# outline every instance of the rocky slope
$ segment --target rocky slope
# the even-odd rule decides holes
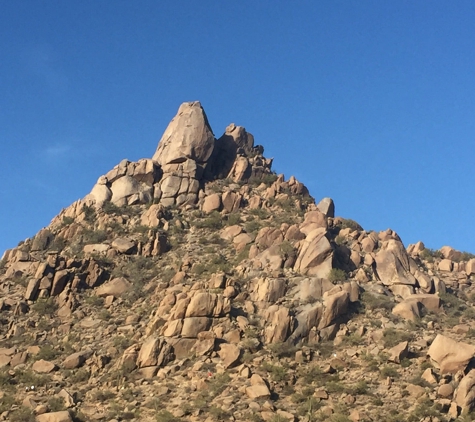
[[[0,273],[0,421],[224,421],[418,421],[473,420],[470,413],[475,406],[474,333],[474,256],[447,247],[431,252],[420,242],[405,248],[399,236],[390,229],[380,232],[366,231],[353,220],[336,217],[333,201],[326,197],[316,204],[303,183],[271,172],[272,160],[264,158],[264,150],[244,128],[231,124],[217,140],[199,102],[183,103],[163,135],[152,158],[131,162],[124,160],[97,181],[90,194],[60,212],[47,227],[3,255]]]

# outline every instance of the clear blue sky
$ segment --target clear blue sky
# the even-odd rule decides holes
[[[85,0],[77,1],[2,1],[0,17],[0,136],[2,148],[0,158],[0,250],[12,247],[48,224],[61,208],[86,195],[98,178],[125,157],[131,160],[153,156],[158,140],[182,101],[200,100],[218,138],[230,122],[245,126],[266,149],[265,156],[274,157],[275,170],[303,181],[317,200],[328,195],[335,200],[337,214],[357,221],[367,230],[395,229],[406,245],[421,240],[431,249],[447,245],[475,253],[474,197],[475,83],[475,2],[462,0],[455,2],[434,0],[280,1]]]

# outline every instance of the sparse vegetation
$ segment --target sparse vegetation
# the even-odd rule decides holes
[[[333,283],[345,281],[347,279],[347,275],[346,272],[340,269],[336,268],[332,268],[327,276],[327,279]]]

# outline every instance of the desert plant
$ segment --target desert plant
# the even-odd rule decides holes
[[[332,268],[328,274],[327,277],[328,280],[332,282],[341,282],[347,279],[347,275],[346,272],[340,269],[334,268]]]
[[[32,309],[40,315],[43,316],[51,316],[55,313],[57,309],[57,305],[52,297],[47,299],[39,299],[32,307]]]

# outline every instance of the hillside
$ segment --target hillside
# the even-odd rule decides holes
[[[475,256],[446,247],[437,252],[425,248],[422,242],[405,247],[395,231],[365,231],[355,220],[335,216],[335,205],[329,197],[315,201],[303,183],[290,176],[288,180],[272,171],[272,159],[265,158],[264,150],[244,128],[231,123],[217,140],[199,102],[183,103],[164,133],[152,158],[131,162],[125,160],[100,177],[88,195],[60,212],[47,227],[3,255],[0,272],[0,420],[11,421],[228,421],[470,421],[475,404],[475,320]]]

